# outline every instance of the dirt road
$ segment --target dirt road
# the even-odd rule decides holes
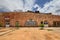
[[[60,34],[58,32],[58,34],[52,31],[42,30],[40,30],[36,28],[19,28],[21,29],[16,29],[15,31],[8,33],[2,36],[0,36],[0,40],[60,40]]]

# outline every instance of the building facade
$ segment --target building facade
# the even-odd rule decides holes
[[[48,24],[49,27],[60,27],[60,16],[56,15],[52,15],[51,13],[46,14],[42,13],[38,13],[30,12],[1,12],[0,15],[0,24],[3,24],[1,25],[5,27],[6,26],[15,27],[17,23],[18,24],[19,24],[20,27],[29,27],[27,26],[34,27],[39,27],[39,26],[41,23],[46,24]]]

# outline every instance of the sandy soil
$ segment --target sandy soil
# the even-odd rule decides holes
[[[60,40],[60,34],[58,33],[53,32],[53,31],[41,30],[34,28],[36,29],[31,28],[27,28],[23,29],[25,28],[19,28],[21,29],[16,29],[15,31],[8,33],[2,36],[0,36],[0,40]]]

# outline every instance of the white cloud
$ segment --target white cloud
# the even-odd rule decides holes
[[[37,11],[38,10],[41,12],[49,13],[50,12],[54,14],[59,15],[60,13],[60,0],[52,0],[52,1],[45,3],[43,8],[39,7],[38,7]],[[38,6],[39,6],[39,5],[38,4]]]
[[[34,7],[35,0],[31,1],[33,0],[25,0],[26,4],[25,5],[25,9],[28,10],[32,10],[33,5]]]
[[[39,10],[40,12],[44,12],[47,13],[50,12],[54,14],[58,14],[59,15],[60,14],[60,0],[53,0],[44,4],[44,7],[42,8],[37,4],[34,6],[36,0],[25,0],[23,1],[23,0],[0,0],[0,9],[4,9],[4,10],[6,9],[7,10],[7,9],[11,11],[14,11],[14,10],[23,10],[23,11],[26,11],[26,10],[32,10],[33,5],[35,9],[37,7],[39,8],[37,10]],[[5,8],[5,9],[4,8]]]
[[[0,0],[0,8],[3,8],[4,7],[10,10],[10,11],[19,10],[24,10],[22,11],[28,10],[32,10],[32,8],[35,2],[35,0],[24,0],[24,1],[23,3],[23,0]],[[25,2],[25,5],[24,3]]]

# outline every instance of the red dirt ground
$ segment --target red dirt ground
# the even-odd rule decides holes
[[[19,29],[15,29],[15,31],[8,33],[2,36],[0,36],[0,40],[60,40],[60,34],[55,33],[52,31],[42,30],[30,28],[21,28]]]

